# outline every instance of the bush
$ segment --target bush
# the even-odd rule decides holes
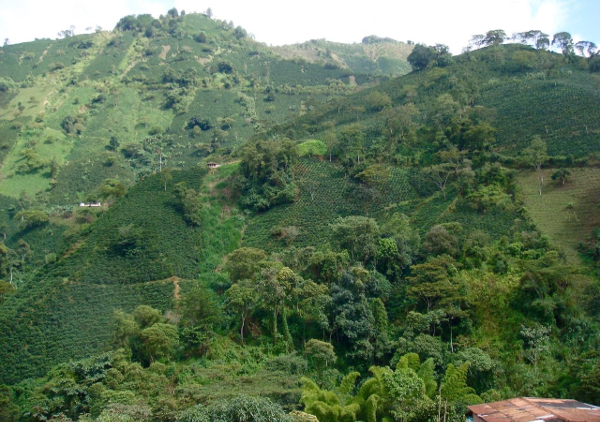
[[[216,401],[209,406],[197,405],[181,413],[177,419],[178,422],[266,422],[291,422],[291,418],[287,415],[280,406],[274,403],[269,398],[254,397],[242,395],[234,398]]]
[[[325,144],[319,140],[314,139],[312,140],[308,140],[302,143],[297,146],[298,155],[301,157],[308,156],[323,156],[327,154],[327,148]]]
[[[36,210],[25,210],[17,213],[14,218],[15,220],[19,220],[19,227],[23,230],[29,229],[47,224],[49,220],[48,216],[45,212]]]

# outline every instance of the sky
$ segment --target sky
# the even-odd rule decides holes
[[[600,0],[371,0],[367,1],[345,0],[304,0],[297,2],[273,0],[36,0],[0,0],[0,41],[8,38],[11,44],[30,41],[36,38],[56,38],[58,32],[75,25],[75,34],[90,32],[86,28],[112,29],[121,17],[132,14],[149,13],[157,17],[173,7],[188,12],[202,12],[210,7],[214,18],[230,21],[245,28],[257,41],[272,45],[289,44],[322,38],[332,41],[349,43],[360,42],[365,35],[376,35],[403,41],[409,40],[430,45],[439,43],[448,45],[454,54],[460,53],[472,36],[494,29],[503,29],[508,34],[536,29],[552,34],[563,31],[571,32],[575,41],[588,40],[600,45]]]

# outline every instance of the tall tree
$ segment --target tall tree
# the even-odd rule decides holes
[[[365,130],[364,126],[358,123],[354,123],[345,127],[340,131],[339,138],[342,149],[346,151],[346,155],[353,160],[355,156],[357,164],[360,164],[360,158],[364,150],[363,140],[365,135],[364,130]]]
[[[554,35],[552,41],[551,45],[561,49],[562,53],[567,57],[571,57],[574,53],[574,46],[572,37],[570,33],[566,32],[559,32]]]
[[[261,266],[261,262],[267,258],[266,252],[260,249],[249,247],[244,247],[237,249],[227,256],[227,259],[224,268],[233,282],[237,282],[246,279],[254,279],[259,273]]]
[[[485,35],[485,36],[481,42],[481,46],[495,46],[503,43],[507,36],[504,30],[489,30]]]
[[[376,221],[371,218],[360,216],[351,216],[343,218],[339,217],[331,226],[333,243],[338,246],[340,250],[347,250],[352,258],[352,259],[366,264],[371,259],[375,257],[377,253],[377,246],[379,235],[379,227]]]
[[[539,193],[541,196],[544,182],[544,176],[542,166],[549,158],[546,144],[539,135],[535,135],[532,139],[530,146],[523,151],[523,159],[526,164],[532,166],[537,172]]]
[[[287,325],[286,302],[291,292],[291,280],[294,274],[292,270],[286,267],[281,268],[281,265],[271,265],[261,271],[257,286],[261,299],[262,306],[272,312],[272,333],[273,343],[276,344],[278,339],[278,319],[280,314],[283,320],[284,338],[289,347],[291,340],[291,336]]]
[[[447,255],[443,255],[431,259],[425,263],[412,266],[411,269],[412,276],[407,278],[409,285],[408,296],[416,302],[418,309],[422,309],[428,312],[437,309],[445,310],[454,306],[457,301],[464,310],[466,298],[463,297],[463,283],[455,277],[460,266],[454,259]]]
[[[225,307],[238,314],[241,320],[240,335],[242,344],[244,344],[244,331],[247,318],[250,316],[258,300],[258,295],[256,289],[252,286],[250,284],[248,280],[244,280],[233,285],[225,292],[226,298]]]
[[[326,132],[323,139],[328,151],[329,156],[329,160],[331,163],[334,149],[337,145],[338,143],[338,139],[336,133],[331,130]]]
[[[579,41],[574,46],[581,56],[585,56],[585,52],[587,52],[588,56],[593,56],[597,48],[596,44],[594,42],[588,41]]]
[[[166,167],[159,173],[160,175],[160,179],[164,186],[164,191],[168,190],[167,189],[167,183],[173,179],[172,173],[170,169]]]
[[[407,58],[407,60],[414,70],[421,70],[427,68],[432,61],[434,60],[435,56],[435,51],[431,48],[423,44],[416,44],[411,53]]]

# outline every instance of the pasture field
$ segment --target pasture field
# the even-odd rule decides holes
[[[0,110],[0,119],[13,120],[18,117],[35,117],[43,113],[45,105],[48,101],[48,97],[53,93],[55,87],[48,85],[44,86],[39,86],[21,89],[15,97],[11,100],[9,104]]]
[[[598,209],[598,205],[600,198],[600,169],[594,167],[569,169],[573,173],[564,185],[551,180],[551,176],[555,169],[544,169],[544,185],[541,196],[538,191],[538,179],[536,173],[532,171],[523,171],[519,173],[518,180],[522,190],[522,194],[525,205],[534,222],[545,235],[549,236],[551,240],[562,248],[569,260],[574,263],[579,262],[578,245],[589,239],[595,229],[600,227],[600,213]]]

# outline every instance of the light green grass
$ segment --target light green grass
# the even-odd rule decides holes
[[[600,196],[600,172],[595,168],[570,169],[572,175],[564,186],[551,180],[552,169],[543,170],[545,183],[540,196],[538,190],[538,181],[536,173],[531,171],[521,172],[517,178],[522,189],[524,202],[526,207],[534,221],[541,231],[563,249],[570,261],[576,263],[579,259],[577,249],[580,242],[584,242],[592,233],[594,229],[600,227],[600,213],[597,206]]]
[[[7,106],[0,110],[0,119],[11,120],[21,116],[28,117],[34,117],[40,114],[44,111],[45,102],[52,92],[54,88],[51,86],[39,86],[35,87],[22,89],[11,101]],[[21,113],[19,110],[19,102],[24,109]]]
[[[14,148],[11,149],[4,162],[1,169],[1,173],[3,179],[0,185],[0,194],[12,197],[18,197],[23,191],[33,197],[37,192],[49,189],[51,180],[48,176],[49,168],[33,173],[21,174],[16,172],[17,166],[22,159],[20,152],[28,146],[26,144],[32,140],[36,141],[35,146],[33,148],[40,158],[49,162],[54,159],[60,164],[64,163],[73,146],[73,140],[66,137],[62,132],[50,128],[46,128],[42,131],[29,131],[19,138]],[[51,143],[45,143],[44,140],[51,137],[56,140]]]
[[[48,106],[48,110],[44,119],[45,125],[59,131],[61,130],[61,124],[65,117],[70,116],[68,115],[75,116],[85,110],[85,105],[90,103],[92,100],[98,93],[94,88],[88,87],[82,88],[76,87],[78,88],[72,88],[60,95],[51,98]]]
[[[149,136],[150,129],[155,126],[165,129],[170,126],[173,116],[172,111],[162,109],[158,99],[144,101],[137,91],[131,88],[122,88],[117,91],[86,120],[86,129],[81,138],[77,143],[73,151],[72,159],[79,159],[89,157],[105,151],[105,148],[112,136],[116,136],[122,145],[130,143],[140,143]]]
[[[297,145],[298,153],[300,157],[309,156],[323,156],[327,154],[327,148],[325,144],[319,140],[315,139],[311,139],[313,140],[308,140],[301,143]]]

